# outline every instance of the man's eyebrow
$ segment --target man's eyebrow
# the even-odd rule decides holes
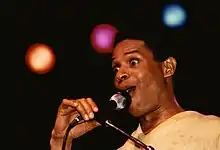
[[[132,50],[125,52],[125,56],[126,55],[134,53],[141,53],[137,50],[139,49],[132,49]],[[113,60],[117,57],[114,56],[112,56],[112,60]]]
[[[125,55],[136,53],[140,54],[141,53],[137,50],[139,49],[132,49],[132,50],[125,52]],[[113,56],[112,59],[112,67],[114,67],[120,65],[119,62],[114,61],[114,59],[117,57]]]
[[[137,50],[139,49],[133,49],[133,50],[126,52],[125,51],[125,55],[131,54],[134,53],[141,53]]]

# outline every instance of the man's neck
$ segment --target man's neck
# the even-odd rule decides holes
[[[184,111],[181,107],[172,101],[173,102],[167,103],[167,104],[160,107],[159,107],[153,111],[140,118],[140,123],[143,133],[147,134],[153,130],[153,129],[166,120],[171,117],[180,112]]]

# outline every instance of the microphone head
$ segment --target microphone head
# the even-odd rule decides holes
[[[117,110],[121,110],[129,106],[130,104],[131,98],[129,94],[125,92],[119,92],[115,94],[110,98],[110,102],[112,105],[112,109]]]

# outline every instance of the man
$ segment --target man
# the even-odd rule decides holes
[[[220,118],[213,116],[206,116],[194,111],[184,111],[178,104],[174,98],[175,96],[173,91],[172,76],[174,75],[176,68],[176,61],[173,57],[169,57],[162,61],[158,61],[153,52],[144,41],[136,39],[125,39],[117,44],[113,52],[112,59],[113,57],[112,67],[115,74],[114,82],[117,89],[124,90],[130,88],[132,89],[130,93],[132,101],[129,107],[129,112],[135,117],[139,118],[139,126],[136,131],[133,132],[133,136],[139,139],[147,145],[150,145],[157,150],[220,150]],[[67,142],[66,149],[70,150],[72,146],[72,139],[77,138],[100,125],[99,123],[92,119],[94,118],[94,112],[98,112],[98,107],[91,98],[84,98],[76,100],[70,100],[64,99],[59,108],[55,124],[50,141],[51,150],[61,150],[64,135],[68,125],[79,113],[86,120],[92,120],[78,125],[71,130]],[[140,149],[132,141],[128,140],[119,150],[133,150]]]

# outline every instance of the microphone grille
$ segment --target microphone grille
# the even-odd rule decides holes
[[[124,96],[119,92],[115,94],[110,98],[110,101],[114,101],[116,104],[116,108],[115,106],[114,110],[121,110],[125,108],[126,106],[126,97]]]

